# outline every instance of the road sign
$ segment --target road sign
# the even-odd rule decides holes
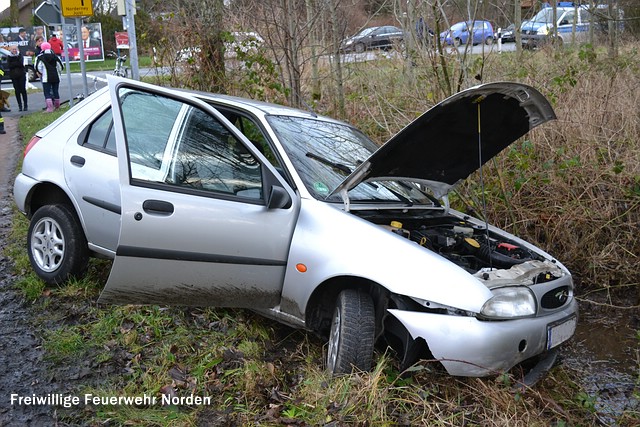
[[[60,0],[61,10],[63,17],[82,17],[89,16],[93,15],[93,9],[92,0]]]
[[[129,36],[128,32],[115,32],[116,48],[119,49],[129,49]]]
[[[47,25],[56,23],[60,23],[61,19],[61,15],[59,10],[52,4],[47,2],[44,2],[35,9],[34,14]]]

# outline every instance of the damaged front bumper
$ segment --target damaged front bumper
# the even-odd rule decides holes
[[[577,322],[577,302],[573,298],[563,309],[547,316],[519,319],[495,321],[478,320],[474,317],[459,316],[392,309],[387,310],[401,322],[414,340],[421,338],[425,340],[432,354],[451,375],[478,377],[496,375],[509,370],[517,364],[555,349],[574,335]]]

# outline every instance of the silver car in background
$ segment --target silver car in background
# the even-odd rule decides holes
[[[327,369],[336,374],[371,369],[375,346],[394,348],[404,368],[422,358],[437,359],[450,375],[489,377],[518,365],[551,366],[560,345],[573,336],[578,318],[572,276],[562,263],[530,243],[448,206],[448,192],[483,164],[534,127],[556,118],[548,101],[532,87],[515,83],[489,83],[462,91],[433,107],[380,147],[351,125],[304,111],[234,97],[174,90],[110,76],[108,87],[86,99],[36,135],[26,147],[24,163],[13,190],[18,208],[29,217],[28,252],[34,271],[49,285],[82,275],[91,256],[113,258],[110,276],[99,298],[100,303],[169,304],[249,308],[294,327],[310,330],[328,339]]]

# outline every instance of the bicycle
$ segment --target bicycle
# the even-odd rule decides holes
[[[103,78],[93,76],[95,77],[92,78],[93,82],[93,90],[89,91],[88,95],[86,97],[84,93],[79,93],[72,97],[74,104],[82,101],[88,97],[89,96],[98,91],[99,87],[98,84],[99,82],[105,84],[107,83],[107,80]],[[61,105],[63,105],[70,102],[70,100],[65,100],[61,102]]]
[[[126,55],[121,56],[117,53],[112,51],[108,51],[108,56],[115,57],[116,61],[114,71],[113,69],[112,75],[127,78],[128,76],[128,67],[123,66],[127,59]]]

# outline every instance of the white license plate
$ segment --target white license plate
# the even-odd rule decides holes
[[[547,326],[547,351],[555,347],[569,339],[575,332],[577,321],[576,316],[556,322]]]

